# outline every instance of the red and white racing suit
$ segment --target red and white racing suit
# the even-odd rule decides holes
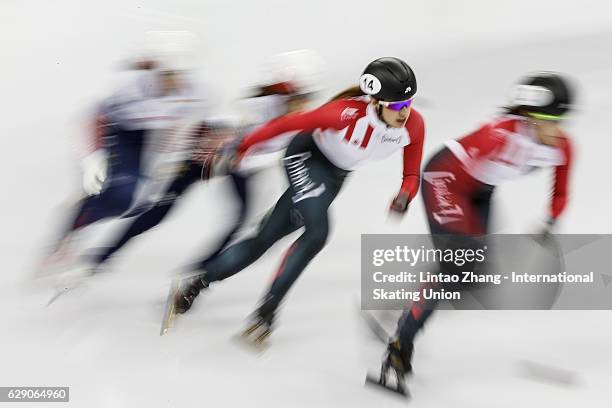
[[[503,115],[492,120],[470,134],[460,139],[447,142],[446,147],[431,159],[425,167],[423,175],[423,197],[431,228],[433,233],[451,232],[477,235],[486,233],[490,197],[494,187],[507,180],[514,179],[541,167],[554,167],[554,178],[549,216],[552,221],[560,216],[566,205],[568,197],[568,180],[572,157],[570,142],[568,137],[563,135],[558,146],[551,146],[540,143],[533,127],[528,121],[519,116]]]

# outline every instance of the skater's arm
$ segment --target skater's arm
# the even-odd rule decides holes
[[[238,153],[243,154],[251,147],[263,141],[271,139],[281,134],[293,131],[312,131],[316,129],[327,129],[332,128],[338,130],[342,129],[350,124],[348,120],[343,120],[341,113],[344,107],[344,101],[335,101],[322,106],[317,109],[301,113],[297,113],[289,114],[273,120],[258,128],[246,136],[238,147]]]
[[[96,103],[95,108],[94,117],[89,126],[89,138],[85,153],[88,155],[104,147],[104,139],[107,126],[109,122],[116,121],[116,117],[113,114],[118,108],[135,102],[144,100],[146,97],[144,90],[148,88],[143,83],[145,75],[129,75],[129,77],[122,78],[119,84],[114,88],[110,94]]]
[[[103,147],[103,141],[106,123],[102,114],[99,111],[92,124],[92,135],[86,148],[86,155],[81,159],[82,181],[83,189],[89,195],[96,195],[100,193],[103,184],[107,176],[107,155]]]
[[[413,111],[406,126],[410,136],[410,143],[403,148],[403,180],[399,193],[405,195],[410,202],[418,192],[420,181],[420,171],[425,130],[424,122],[419,112]]]
[[[562,150],[565,156],[565,163],[555,168],[553,188],[549,215],[551,221],[555,221],[562,213],[566,206],[568,200],[569,192],[568,186],[569,182],[569,175],[572,158],[572,150],[569,139],[565,138],[561,147]]]
[[[420,114],[413,110],[406,124],[409,136],[409,144],[403,147],[403,178],[399,193],[396,196],[391,203],[390,208],[391,213],[404,214],[408,209],[409,204],[418,191],[420,183],[420,170],[425,131],[424,126],[424,122]]]
[[[492,156],[501,150],[506,145],[506,136],[503,130],[487,124],[468,135],[458,140],[461,145],[468,155],[470,159],[474,160]]]
[[[89,136],[89,140],[88,144],[86,148],[86,154],[90,154],[99,149],[103,148],[104,143],[103,142],[105,129],[107,125],[104,115],[101,110],[98,110],[90,124]]]

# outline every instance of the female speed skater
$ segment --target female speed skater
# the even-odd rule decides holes
[[[189,129],[187,138],[192,152],[159,200],[150,208],[136,216],[130,224],[111,246],[105,248],[90,260],[89,273],[97,271],[118,251],[133,238],[149,230],[162,222],[178,200],[194,183],[207,180],[219,173],[215,164],[215,157],[230,146],[239,142],[242,135],[262,124],[277,117],[291,113],[303,111],[320,90],[314,79],[320,77],[324,68],[323,59],[316,53],[310,50],[298,50],[275,55],[270,59],[260,85],[252,91],[253,95],[239,102],[244,117],[239,129],[233,128],[227,123],[204,120]],[[211,258],[218,254],[232,239],[235,233],[241,228],[248,209],[247,180],[257,169],[238,169],[229,172],[233,192],[239,207],[233,226],[207,258]],[[274,148],[283,148],[281,144]]]
[[[563,128],[563,121],[573,104],[573,91],[568,82],[561,74],[550,72],[539,72],[526,77],[515,87],[510,107],[475,131],[459,139],[447,142],[445,147],[432,157],[424,168],[422,194],[434,245],[438,249],[457,248],[477,248],[488,233],[490,203],[495,187],[505,181],[517,178],[541,167],[554,167],[554,175],[552,199],[544,233],[550,232],[566,206],[568,198],[568,183],[572,157],[571,143]],[[395,336],[389,344],[383,361],[379,383],[397,392],[404,393],[404,375],[412,372],[413,339],[436,308],[437,300],[422,300],[412,304],[399,320]],[[440,263],[439,274],[458,274],[462,271],[475,270],[474,262],[459,267],[452,263]],[[387,384],[389,372],[395,372],[397,380],[395,388]]]
[[[345,91],[332,101],[315,110],[304,113],[291,115],[272,121],[246,136],[238,147],[236,154],[237,159],[264,142],[289,132],[300,131],[289,144],[283,162],[289,186],[269,214],[264,218],[256,235],[229,247],[218,256],[200,265],[190,276],[172,285],[165,320],[165,324],[176,313],[184,313],[189,309],[202,289],[207,288],[211,283],[223,280],[239,272],[262,256],[274,243],[290,233],[304,227],[303,233],[288,249],[262,302],[254,314],[252,323],[243,334],[244,339],[261,346],[271,332],[276,310],[294,282],[327,241],[329,228],[328,210],[351,171],[368,161],[384,159],[399,150],[403,150],[403,179],[399,192],[390,205],[390,211],[403,214],[418,191],[420,180],[420,167],[424,136],[424,124],[421,115],[410,106],[417,89],[417,81],[411,68],[399,58],[386,57],[370,62],[360,77],[360,87]]]

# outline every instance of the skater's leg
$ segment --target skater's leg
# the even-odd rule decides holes
[[[136,178],[123,180],[120,184],[116,183],[109,185],[99,196],[89,196],[82,199],[76,206],[76,210],[71,213],[65,227],[61,231],[52,248],[51,253],[55,253],[60,252],[70,239],[74,233],[98,221],[111,217],[119,216],[130,207],[133,197],[137,182]]]
[[[441,290],[454,291],[468,289],[460,284],[446,283],[425,283],[420,289],[421,298],[413,303],[407,311],[403,313],[398,322],[396,337],[398,354],[402,356],[404,367],[409,367],[413,349],[414,338],[423,327],[436,309],[439,301],[434,299],[424,299],[423,295],[425,290]],[[448,251],[454,253],[469,251],[475,252],[484,245],[481,238],[474,236],[446,232],[445,235],[433,235],[434,246],[444,252]],[[473,271],[478,274],[480,265],[475,261],[465,263],[458,265],[451,261],[440,261],[438,274],[462,277],[462,271]]]
[[[421,297],[419,301],[413,303],[408,311],[404,313],[398,322],[398,335],[402,346],[411,346],[415,336],[421,329],[434,311],[438,303],[438,300],[428,299],[423,299],[423,290],[438,290],[442,289],[452,291],[468,289],[465,285],[458,284],[426,283],[420,289]],[[456,253],[466,251],[470,251],[475,252],[484,245],[483,239],[475,236],[447,233],[443,235],[432,237],[436,248],[441,250]],[[445,262],[443,261],[439,263],[439,274],[452,276],[455,275],[460,277],[459,282],[461,282],[462,271],[473,271],[478,274],[480,265],[475,261],[465,261],[465,263],[458,265],[451,261]]]
[[[411,306],[409,310],[403,313],[399,320],[396,335],[399,337],[401,345],[405,347],[411,345],[416,335],[424,325],[435,309],[437,301],[429,301],[427,302],[417,302]]]
[[[202,289],[208,288],[209,283],[225,279],[239,272],[255,261],[267,251],[276,241],[303,226],[291,219],[289,210],[291,206],[290,195],[287,190],[279,200],[274,208],[264,219],[257,234],[253,237],[239,242],[229,247],[212,259],[197,263],[192,266],[192,271],[196,272],[195,276],[183,279],[174,297],[174,307],[177,313],[184,313],[189,309]]]
[[[237,216],[230,231],[228,231],[224,237],[212,252],[204,259],[200,263],[199,269],[206,269],[206,264],[211,260],[218,256],[227,246],[233,239],[236,233],[242,228],[248,209],[248,199],[247,182],[248,176],[241,175],[237,173],[231,173],[230,176],[234,193],[239,206],[237,212]]]
[[[137,177],[132,177],[121,180],[120,182],[111,183],[100,195],[88,197],[84,200],[70,228],[70,232],[72,232],[90,225],[105,218],[119,216],[129,208],[132,202],[137,182]]]
[[[68,230],[69,233],[85,227],[103,219],[121,215],[129,208],[133,200],[136,187],[141,175],[141,161],[145,135],[145,131],[134,131],[132,132],[120,132],[113,137],[113,141],[109,147],[109,176],[99,195],[85,198],[82,202]]]
[[[291,199],[288,189],[278,201],[270,214],[265,217],[259,230],[254,237],[241,241],[231,246],[222,252],[215,258],[205,263],[204,267],[206,271],[206,281],[211,282],[226,279],[240,271],[255,261],[260,257],[278,240],[301,227],[301,225],[292,220],[290,215]]]
[[[288,177],[290,186],[285,192],[255,237],[240,242],[229,247],[218,256],[201,266],[205,272],[188,284],[185,297],[181,294],[178,298],[185,299],[189,306],[199,291],[210,283],[227,278],[240,271],[258,259],[276,241],[307,223],[306,230],[293,247],[277,277],[272,293],[267,298],[271,299],[282,298],[292,284],[310,261],[322,248],[326,242],[328,231],[327,209],[339,191],[347,172],[334,167],[317,149],[310,135],[297,135],[287,149],[286,157],[283,161]]]
[[[481,234],[488,234],[489,230],[491,209],[491,200],[493,192],[493,188],[489,189],[485,189],[477,195],[474,200],[474,207],[478,216],[478,222],[479,226],[478,229]]]
[[[473,198],[466,189],[460,162],[456,159],[448,149],[443,149],[434,156],[425,167],[423,175],[422,194],[434,246],[438,249],[461,250],[474,246],[476,242],[470,235],[482,232],[481,214],[475,206]],[[398,322],[395,338],[389,346],[387,354],[387,362],[395,369],[406,372],[410,372],[414,338],[434,312],[437,305],[437,300],[423,299],[423,292],[429,289],[436,290],[443,289],[441,285],[424,284],[420,289],[421,299],[413,303],[408,310],[403,313]],[[462,270],[469,270],[470,265],[465,265],[461,268],[451,262],[440,262],[438,273],[448,275],[460,274]]]
[[[342,186],[347,173],[336,168],[313,147],[307,152],[313,155],[303,155],[295,154],[290,147],[284,162],[290,184],[293,206],[290,212],[294,218],[299,218],[305,227],[303,234],[293,243],[286,253],[258,312],[260,316],[271,316],[291,287],[310,262],[323,248],[327,241],[330,227],[328,209],[340,190]]]
[[[270,288],[269,293],[275,298],[276,302],[280,302],[303,271],[310,262],[323,248],[326,244],[329,232],[329,220],[325,203],[320,203],[315,199],[310,199],[300,203],[299,210],[296,209],[304,221],[305,229],[301,236],[295,241],[287,251],[277,271],[272,284]]]
[[[55,242],[51,252],[43,263],[45,268],[58,262],[54,259],[66,259],[74,242],[75,232],[96,222],[106,218],[118,216],[125,212],[131,206],[137,184],[140,178],[141,159],[145,135],[145,131],[116,131],[106,139],[110,142],[105,147],[108,153],[108,161],[109,175],[105,182],[99,195],[86,197],[78,203],[75,210],[70,216]]]
[[[348,172],[337,168],[326,159],[316,147],[309,135],[298,135],[291,144],[283,161],[290,185],[292,207],[290,213],[293,218],[297,218],[305,227],[303,234],[294,242],[285,255],[271,285],[262,302],[255,312],[251,323],[241,336],[255,345],[262,345],[270,334],[273,326],[276,312],[282,300],[310,262],[322,249],[326,244],[329,232],[328,209],[340,190]]]
[[[190,167],[189,171],[176,178],[170,185],[160,200],[153,207],[134,218],[130,225],[118,239],[110,247],[105,248],[103,252],[94,257],[94,263],[98,265],[105,262],[133,238],[143,233],[156,226],[163,221],[178,199],[191,185],[199,179],[201,170],[201,166],[195,164]]]

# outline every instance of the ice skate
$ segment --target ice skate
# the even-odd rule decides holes
[[[401,346],[398,338],[389,343],[385,357],[381,366],[381,370],[378,379],[376,376],[369,374],[366,377],[366,383],[383,387],[388,390],[399,394],[405,396],[409,395],[406,388],[405,381],[405,376],[410,374],[412,371],[411,361],[413,352],[413,345],[411,344],[405,347]],[[390,381],[393,373],[395,380]]]
[[[68,270],[57,277],[53,295],[46,304],[49,306],[55,302],[59,298],[69,292],[73,291],[78,288],[83,288],[88,280],[96,273],[97,269],[95,265],[81,265]]]
[[[273,324],[275,316],[275,312],[278,305],[274,300],[272,296],[269,296],[256,311],[247,328],[237,335],[235,337],[240,343],[260,353],[264,351],[269,347],[269,343],[268,339],[272,332]]]
[[[195,299],[203,289],[208,288],[209,284],[205,279],[205,274],[182,278],[175,278],[172,283],[169,292],[166,303],[164,315],[160,332],[160,336],[166,334],[169,329],[173,325],[174,319],[177,314],[182,314],[190,309]]]

